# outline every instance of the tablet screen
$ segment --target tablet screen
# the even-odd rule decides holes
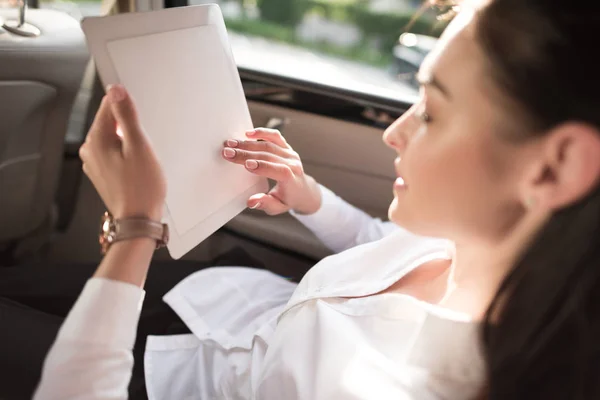
[[[239,87],[239,79],[236,71],[227,58],[228,47],[219,44],[221,40],[215,26],[208,25],[107,42],[107,48],[120,81],[124,84],[136,102],[141,120],[166,174],[168,189],[166,202],[176,231],[183,235],[257,182],[242,166],[231,164],[221,158],[223,143],[228,138],[242,138],[245,131],[252,127],[246,103]]]

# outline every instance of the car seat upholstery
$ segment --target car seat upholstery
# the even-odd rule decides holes
[[[15,243],[34,234],[44,226],[51,224],[64,147],[64,140],[74,99],[79,89],[84,71],[89,58],[84,36],[77,20],[61,12],[50,10],[29,10],[26,16],[27,22],[39,28],[42,35],[34,38],[20,36],[6,31],[0,32],[0,249],[8,243]],[[0,19],[17,18],[17,10],[0,9]]]

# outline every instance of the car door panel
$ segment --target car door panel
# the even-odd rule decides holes
[[[333,190],[348,201],[381,217],[387,216],[387,209],[392,196],[390,183],[395,179],[393,163],[396,154],[382,143],[382,130],[356,123],[347,122],[342,120],[255,102],[248,102],[255,126],[261,126],[274,116],[289,120],[283,132],[287,141],[300,155],[307,173],[314,176],[316,180]]]

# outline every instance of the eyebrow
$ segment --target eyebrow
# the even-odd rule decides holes
[[[419,84],[423,86],[429,86],[433,87],[437,89],[444,95],[449,99],[451,99],[451,96],[447,88],[432,74],[426,73],[419,71],[417,74],[416,78]]]

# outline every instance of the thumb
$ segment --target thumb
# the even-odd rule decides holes
[[[269,215],[277,215],[282,214],[289,211],[289,207],[283,203],[277,198],[270,194],[256,194],[258,195],[251,196],[247,203],[249,208],[263,211]]]
[[[121,85],[110,85],[107,89],[107,94],[110,104],[112,112],[117,123],[123,133],[124,142],[131,141],[145,140],[143,131],[139,122],[137,110],[131,98],[125,88]]]

